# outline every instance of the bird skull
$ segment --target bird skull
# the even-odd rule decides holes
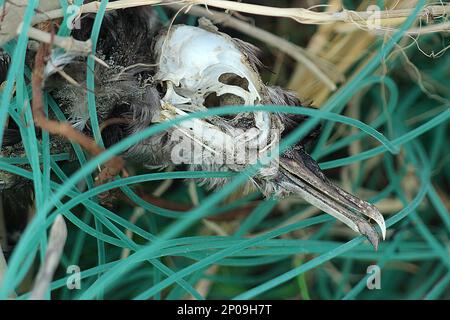
[[[196,110],[200,107],[213,107],[218,100],[230,102],[221,104],[248,105],[255,105],[260,103],[261,99],[260,92],[262,84],[259,75],[249,64],[244,54],[238,49],[233,40],[227,35],[217,31],[183,25],[172,27],[165,36],[160,37],[155,46],[157,55],[158,71],[155,76],[156,80],[165,83],[167,91],[162,101],[181,106],[190,111]]]
[[[192,112],[217,106],[234,105],[259,105],[263,99],[261,93],[263,86],[261,79],[255,67],[250,63],[249,59],[239,47],[236,41],[226,34],[220,32],[212,25],[198,27],[179,25],[171,28],[156,41],[155,46],[156,59],[158,66],[154,79],[165,86],[166,92],[161,101],[184,111]],[[254,122],[255,133],[243,135],[246,145],[252,148],[264,148],[270,139],[271,118],[268,112],[253,112],[251,116]],[[217,139],[217,135],[223,137],[218,140],[224,141],[229,138],[224,136],[221,131],[209,140]],[[181,125],[189,129],[192,127],[190,122],[186,121]],[[226,134],[233,135],[234,131]]]

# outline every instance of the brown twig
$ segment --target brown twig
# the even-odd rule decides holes
[[[49,132],[50,134],[62,136],[78,144],[92,155],[97,156],[104,151],[93,139],[78,131],[66,122],[61,122],[49,119],[46,116],[43,109],[43,105],[42,88],[44,80],[44,70],[46,58],[49,57],[51,45],[44,43],[40,45],[35,57],[35,63],[32,78],[32,94],[33,98],[32,103],[33,118],[36,126]],[[96,185],[102,184],[112,179],[121,172],[124,166],[124,161],[121,157],[117,156],[105,163],[104,169],[99,174],[96,179]]]

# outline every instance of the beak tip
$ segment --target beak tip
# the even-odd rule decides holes
[[[372,243],[373,246],[375,251],[378,251],[378,239],[376,242]]]
[[[366,236],[368,239],[370,243],[371,243],[375,250],[376,251],[378,250],[379,240],[378,234],[374,235],[372,234],[368,234],[370,235],[366,235]]]
[[[384,241],[386,237],[386,224],[383,216],[378,209],[378,208],[373,205],[370,205],[370,210],[368,210],[365,212],[364,212],[366,216],[367,216],[375,221],[380,229],[382,237],[383,242]]]
[[[380,237],[378,233],[374,227],[365,221],[361,221],[363,222],[357,224],[359,233],[365,236],[372,245],[377,252],[378,248]]]
[[[380,218],[382,219],[376,221],[379,228],[380,228],[382,239],[384,241],[386,237],[386,227],[385,222],[383,218]]]
[[[381,233],[383,241],[386,239],[386,226],[385,221],[383,217],[380,212],[380,215],[379,213],[380,218],[376,221],[381,231]]]

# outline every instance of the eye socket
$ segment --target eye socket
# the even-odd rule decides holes
[[[249,81],[245,78],[239,76],[239,75],[232,73],[224,73],[219,76],[218,81],[224,84],[228,85],[237,86],[242,88],[247,91],[249,91]]]
[[[204,101],[204,106],[208,108],[212,108],[217,107],[231,105],[242,105],[246,102],[242,98],[233,94],[231,94],[227,93],[220,96],[219,96],[214,92],[210,92],[212,93],[207,93],[205,98]],[[234,119],[237,115],[235,114],[232,114],[228,115],[223,115],[218,117],[225,119],[230,120]]]
[[[156,89],[158,92],[160,96],[160,98],[163,98],[166,94],[167,90],[167,86],[166,82],[162,82],[158,81],[156,85]]]
[[[216,92],[210,92],[205,95],[204,102],[204,106],[208,108],[223,106],[234,105],[242,105],[246,104],[243,98],[236,95],[230,93],[226,93],[222,95],[218,96],[217,96]]]
[[[204,106],[208,108],[217,107],[221,106],[220,105],[220,99],[217,95],[216,92],[212,92],[210,93],[206,93],[204,97]]]

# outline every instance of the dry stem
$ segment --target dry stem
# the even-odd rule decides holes
[[[58,215],[55,220],[50,231],[50,233],[48,245],[43,263],[36,277],[34,286],[30,298],[32,300],[41,300],[45,298],[45,295],[53,278],[54,273],[59,264],[59,263],[67,237],[67,228],[64,219],[61,215]]]
[[[195,5],[203,5],[207,7],[213,7],[240,12],[258,15],[289,18],[301,23],[308,24],[319,24],[339,22],[350,23],[365,23],[373,19],[373,12],[345,10],[334,12],[318,12],[302,8],[287,8],[273,7],[223,0],[182,0],[178,1],[168,0],[120,0],[107,4],[107,10],[113,10],[148,5],[181,4],[188,8]],[[379,19],[383,25],[387,24],[391,21],[401,18],[406,18],[413,13],[414,8],[406,9],[386,10],[379,11]],[[417,18],[423,18],[428,19],[440,16],[448,15],[450,12],[450,5],[428,5],[417,14]],[[63,10],[59,9],[46,12],[35,16],[33,23],[59,18],[64,16]],[[101,2],[95,1],[82,6],[81,13],[94,13],[98,11]]]
[[[33,27],[31,27],[28,32],[28,36],[33,39],[42,42],[49,44],[51,43],[59,47],[64,49],[68,52],[83,56],[88,56],[92,51],[92,43],[90,39],[86,41],[79,41],[71,37],[63,37],[52,34],[38,29]]]

